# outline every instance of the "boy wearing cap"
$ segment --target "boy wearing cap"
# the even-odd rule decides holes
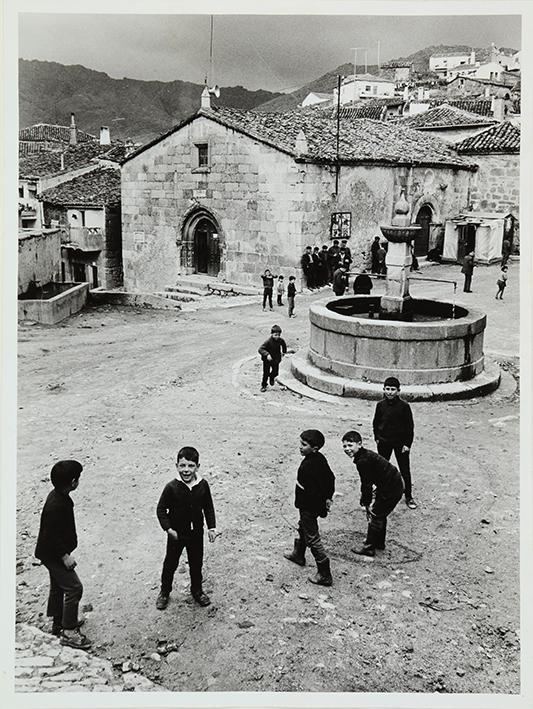
[[[325,586],[332,586],[332,580],[330,562],[320,537],[318,522],[318,517],[326,517],[330,510],[335,487],[335,477],[325,457],[320,451],[325,442],[324,435],[318,430],[311,429],[301,432],[299,449],[303,459],[298,469],[295,492],[295,506],[299,511],[298,537],[294,541],[294,548],[292,552],[283,554],[285,558],[301,566],[305,566],[305,549],[309,547],[317,565],[317,574],[309,579],[312,583]]]
[[[263,367],[263,372],[261,386],[261,392],[266,392],[268,381],[272,387],[279,372],[279,365],[283,356],[287,351],[286,341],[281,337],[282,330],[277,324],[271,327],[271,336],[259,347],[258,351],[261,356]]]
[[[60,644],[79,649],[88,649],[92,643],[78,630],[82,623],[78,618],[78,609],[83,590],[80,579],[74,570],[76,563],[71,554],[77,546],[77,538],[73,508],[73,503],[69,493],[78,487],[82,466],[77,460],[64,460],[56,463],[51,470],[51,481],[54,488],[48,495],[41,514],[40,527],[35,551],[35,555],[49,571],[50,581],[47,615],[53,619],[52,633],[60,637]]]
[[[411,509],[416,509],[417,505],[412,496],[412,485],[410,467],[410,452],[414,435],[414,423],[411,409],[408,403],[400,398],[400,381],[395,377],[389,377],[385,379],[383,388],[384,398],[377,403],[373,420],[373,430],[379,454],[389,461],[393,450],[405,487],[405,499],[407,506]]]

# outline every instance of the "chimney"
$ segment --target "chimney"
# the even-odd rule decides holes
[[[60,157],[60,170],[63,171],[65,170],[64,154],[65,153],[61,152]]]
[[[408,85],[405,85],[403,89],[403,100],[407,102],[409,98],[409,90]]]
[[[470,58],[469,63],[473,65],[475,65],[476,60],[475,57],[475,52],[473,49],[470,54]]]
[[[423,86],[419,86],[417,90],[417,100],[419,101],[423,101],[424,97],[424,88]]]
[[[210,98],[210,94],[207,86],[205,86],[202,92],[201,97],[201,108],[205,108],[210,109],[211,107]]]
[[[490,96],[490,87],[486,85],[484,93],[485,98],[489,98]]]
[[[100,127],[100,140],[99,142],[101,146],[109,145],[111,144],[109,127],[105,126]]]
[[[297,135],[295,141],[295,151],[299,157],[308,153],[308,145],[306,137],[304,131],[300,130]]]
[[[77,143],[77,131],[75,121],[75,114],[71,112],[70,134],[70,142],[69,140],[70,145],[76,145]]]
[[[503,98],[497,96],[493,96],[491,106],[493,114],[494,119],[502,123],[505,119],[505,102]]]

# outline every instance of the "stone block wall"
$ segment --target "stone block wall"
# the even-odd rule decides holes
[[[61,274],[61,245],[60,230],[55,230],[44,233],[19,235],[18,246],[18,293],[20,294],[26,291],[31,281],[44,285],[51,281],[59,281]]]
[[[520,154],[493,154],[491,155],[476,155],[472,157],[479,166],[479,170],[472,184],[471,197],[472,201],[477,203],[477,210],[482,211],[510,213],[518,219],[519,215],[520,183]]]

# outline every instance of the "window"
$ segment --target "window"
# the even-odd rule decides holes
[[[370,85],[366,85],[365,87],[365,91],[368,92],[372,91],[371,90],[371,86]]]
[[[203,168],[207,168],[209,165],[209,155],[208,144],[206,143],[204,144],[199,144],[196,146],[197,150],[198,163],[198,167]]]
[[[20,199],[24,197],[24,187],[22,186],[21,185],[18,189]]]

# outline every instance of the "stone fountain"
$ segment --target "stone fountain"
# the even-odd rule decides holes
[[[401,382],[403,395],[409,400],[467,398],[486,394],[499,387],[500,371],[496,364],[485,360],[483,342],[486,319],[484,312],[445,301],[411,298],[409,291],[409,276],[412,257],[411,244],[421,227],[409,223],[409,206],[402,187],[391,225],[379,227],[388,241],[386,291],[382,297],[368,295],[348,296],[313,303],[309,308],[310,330],[309,348],[294,355],[291,364],[292,375],[309,387],[330,394],[347,397],[381,398],[384,378],[391,375],[397,376]],[[288,376],[279,379],[289,386]]]

